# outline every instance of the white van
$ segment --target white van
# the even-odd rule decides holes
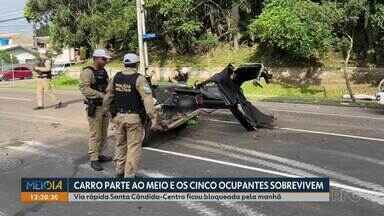
[[[384,105],[384,79],[382,80],[381,80],[378,87],[378,91],[376,95],[376,99],[379,104]]]

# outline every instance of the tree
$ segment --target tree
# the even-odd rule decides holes
[[[24,10],[24,14],[28,21],[42,26],[49,25],[49,35],[52,43],[55,47],[60,48],[65,46],[78,47],[85,47],[89,50],[101,47],[109,46],[118,51],[134,49],[136,46],[136,23],[135,2],[131,0],[63,0],[28,0]]]
[[[198,18],[193,0],[169,0],[165,1],[159,0],[148,0],[146,3],[146,8],[148,12],[147,24],[150,31],[160,33],[165,43],[171,51],[173,53],[182,53],[193,52],[193,48],[197,39],[203,34],[203,23]]]
[[[333,21],[328,14],[323,13],[325,9],[323,6],[306,0],[270,0],[266,6],[262,14],[251,23],[248,30],[257,37],[259,38],[264,47],[270,48],[276,50],[280,50],[287,53],[292,57],[319,60],[328,50],[332,45],[334,38],[332,30]]]
[[[15,60],[16,61],[18,60],[15,58],[11,58],[11,54],[9,52],[2,50],[0,50],[0,61],[4,63],[11,63],[12,59],[15,64]]]

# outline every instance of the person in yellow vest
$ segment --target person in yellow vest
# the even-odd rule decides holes
[[[135,54],[130,53],[124,56],[124,61],[125,69],[121,72],[117,73],[107,89],[107,93],[104,102],[105,110],[110,112],[114,117],[111,122],[117,125],[117,137],[116,150],[114,159],[114,163],[117,177],[133,177],[136,175],[141,157],[142,145],[145,131],[143,122],[146,121],[147,116],[151,120],[153,129],[157,126],[157,113],[155,107],[151,88],[145,77],[138,73],[139,57]]]
[[[46,49],[45,51],[40,51],[40,63],[36,66],[33,69],[35,73],[37,73],[36,85],[37,87],[36,91],[37,99],[37,107],[34,108],[34,110],[39,110],[44,109],[45,95],[47,95],[56,103],[55,108],[58,109],[62,107],[62,103],[53,91],[52,84],[51,85],[52,74],[51,69],[52,71],[52,62],[50,58],[48,58]]]

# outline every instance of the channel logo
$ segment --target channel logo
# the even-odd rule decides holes
[[[23,192],[55,192],[66,191],[67,189],[67,183],[66,179],[22,179],[21,190]]]

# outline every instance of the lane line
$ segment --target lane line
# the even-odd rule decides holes
[[[250,216],[265,216],[264,214],[257,212],[254,210],[243,204],[239,204],[232,202],[225,201],[227,202],[223,202],[220,204],[227,208],[234,209],[239,215]]]
[[[248,162],[249,163],[258,164],[273,170],[282,171],[286,173],[295,175],[299,176],[316,177],[316,175],[311,174],[308,172],[299,169],[268,161],[249,157],[249,156],[232,153],[230,153],[224,152],[217,148],[207,147],[208,146],[195,145],[191,143],[176,143],[180,146],[182,146],[189,149],[197,150],[200,152],[207,152],[217,154],[231,158],[231,159],[235,159]]]
[[[365,140],[372,141],[384,142],[384,139],[382,138],[376,138],[360,136],[343,134],[337,133],[326,132],[320,131],[307,130],[294,128],[282,128],[276,127],[275,129],[285,130],[290,131],[305,133],[318,134],[322,135],[335,136],[348,138]],[[226,121],[214,119],[209,119],[203,119],[205,120],[215,122],[230,124],[235,125],[241,125],[240,123],[231,121]]]
[[[347,115],[343,114],[329,113],[316,112],[300,111],[285,110],[281,109],[271,109],[272,112],[285,112],[289,113],[304,114],[316,115],[331,116],[341,117],[348,118],[354,118],[365,119],[380,120],[384,120],[384,118],[376,117],[365,116],[357,115]]]
[[[143,149],[155,152],[157,152],[165,154],[188,158],[197,160],[209,162],[222,165],[240,168],[259,172],[269,174],[280,176],[297,178],[302,176],[294,175],[278,171],[274,171],[266,169],[245,165],[230,162],[213,159],[199,156],[182,153],[164,150],[152,148],[150,147],[144,147]],[[331,181],[330,185],[336,187],[343,189],[349,190],[355,192],[367,194],[377,196],[383,198],[384,198],[384,193],[365,189],[347,185]]]
[[[199,215],[208,216],[218,216],[222,215],[222,213],[214,209],[212,209],[199,202],[183,201],[179,201],[181,202],[176,202],[178,203],[184,207],[190,210],[196,211]],[[154,172],[150,171],[143,170],[139,170],[139,173],[149,177],[162,178],[168,178],[172,176],[168,176],[157,171]]]
[[[326,149],[316,148],[308,148],[314,150],[315,150],[319,152],[323,152],[327,154],[331,154],[348,158],[351,158],[368,162],[378,165],[384,166],[384,160],[382,160],[365,156],[359,155],[353,153],[337,151],[337,150]]]
[[[20,101],[29,102],[34,101],[32,99],[22,98],[7,97],[0,96],[0,99],[5,100],[11,100]]]
[[[328,176],[335,179],[340,180],[354,184],[364,188],[368,188],[375,191],[384,192],[384,187],[378,184],[361,180],[357,178],[350,176],[338,173],[334,171],[325,169],[314,165],[285,158],[265,153],[255,151],[248,149],[243,149],[221,144],[214,143],[207,141],[197,144],[198,140],[189,140],[185,139],[187,143],[179,143],[177,144],[187,148],[191,148],[200,150],[204,152],[210,152],[223,155],[229,157],[237,159],[262,165],[273,169],[290,173],[295,173],[301,176],[313,177],[317,176],[303,171],[304,170],[311,172],[315,172],[323,176]],[[266,161],[267,160],[275,161],[281,164]],[[257,158],[262,158],[265,160],[255,159]]]
[[[296,111],[280,109],[270,109],[267,107],[261,107],[265,110],[267,110],[271,112],[283,112],[301,114],[319,115],[326,116],[333,116],[347,118],[356,118],[363,119],[380,120],[384,120],[384,118],[367,116],[357,115],[351,115],[332,113],[316,112],[317,110],[312,111],[314,112],[304,111]],[[222,110],[218,111],[215,111],[215,113],[219,113],[227,115],[231,115],[233,114],[229,111]]]
[[[72,164],[75,159],[67,155],[66,156],[67,152],[63,153],[55,153],[55,150],[60,150],[51,147],[40,142],[36,141],[24,141],[24,146],[10,146],[6,148],[16,151],[28,152],[33,154],[42,155],[47,158],[55,159],[61,162]],[[197,213],[197,215],[206,216],[220,216],[223,214],[215,209],[210,208],[202,203],[187,201],[185,202],[178,202],[181,206]],[[153,174],[145,171],[140,171],[148,176],[164,177],[164,175],[160,173]],[[78,165],[80,168],[93,171],[93,170],[88,163]],[[107,170],[103,170],[100,174],[107,176],[114,176],[113,172]]]
[[[344,134],[327,132],[317,131],[308,130],[292,128],[277,128],[283,130],[299,132],[316,134],[334,136],[343,137],[348,138],[365,140],[372,141],[384,142],[384,139],[380,138],[364,137],[363,136],[349,135]]]
[[[247,205],[236,202],[220,201],[220,205],[224,206],[225,207],[236,211],[238,214],[246,216],[265,216],[265,215],[258,212],[248,206]],[[139,173],[143,174],[150,177],[165,178],[173,177],[174,176],[169,176],[161,173],[157,171],[153,172],[154,171],[149,172],[144,170],[139,170]],[[194,202],[187,201],[188,204],[192,204]],[[206,212],[208,211],[203,211]]]

